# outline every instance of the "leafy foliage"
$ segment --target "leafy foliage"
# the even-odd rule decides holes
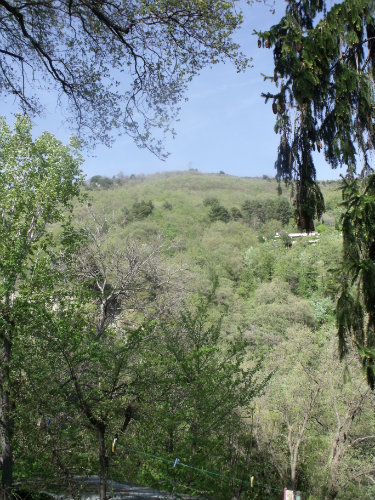
[[[90,178],[90,186],[98,186],[102,188],[106,189],[110,188],[113,184],[113,180],[108,177],[99,175],[96,175]]]
[[[227,436],[236,434],[233,429],[245,429],[240,415],[256,395],[260,393],[268,381],[268,377],[261,373],[261,360],[256,358],[249,365],[250,356],[246,347],[248,343],[241,333],[230,339],[225,338],[222,326],[222,318],[214,320],[211,310],[214,296],[211,292],[207,298],[199,297],[190,305],[186,304],[176,317],[168,317],[156,326],[159,336],[158,354],[164,358],[163,367],[158,360],[154,368],[159,375],[158,383],[151,392],[149,398],[154,398],[156,404],[153,409],[159,422],[159,432],[155,435],[144,420],[141,424],[145,427],[144,446],[151,450],[156,446],[163,450],[163,454],[172,457],[184,457],[192,466],[215,469],[224,465],[221,459],[222,455],[233,451],[233,445],[227,440]],[[191,471],[177,468],[173,473],[164,463],[158,466],[163,478],[172,484],[187,485],[186,491],[210,494],[217,490],[215,479],[208,477],[192,476]],[[144,477],[157,484],[158,475],[153,471],[148,470]],[[221,494],[231,490],[229,484]],[[147,419],[152,419],[151,415],[147,413]]]
[[[214,207],[220,205],[220,203],[218,199],[214,197],[208,197],[203,200],[203,205],[207,207]]]
[[[247,200],[242,204],[241,208],[246,222],[254,227],[258,227],[271,219],[280,221],[283,226],[287,225],[292,214],[292,209],[288,200],[280,197],[266,200]]]
[[[234,179],[230,177],[189,172],[133,178],[123,177],[109,190],[88,188],[90,206],[76,204],[71,224],[49,227],[53,234],[38,244],[17,287],[26,293],[22,315],[20,308],[13,338],[11,390],[16,403],[12,411],[16,480],[37,490],[77,493],[77,478],[101,474],[101,498],[105,498],[104,477],[141,484],[190,495],[243,498],[248,494],[250,470],[255,477],[252,493],[259,498],[277,500],[292,478],[306,497],[321,498],[335,493],[348,500],[357,496],[372,498],[371,440],[374,414],[372,398],[350,354],[346,361],[352,376],[343,384],[344,365],[335,359],[332,332],[334,318],[333,297],[337,296],[339,284],[334,272],[342,247],[338,215],[344,207],[337,207],[337,183],[321,183],[321,188],[329,201],[326,229],[312,245],[307,238],[294,239],[291,248],[273,235],[283,227],[280,220],[271,219],[257,229],[239,220],[210,222],[202,207],[205,198],[217,198],[218,206],[239,208],[247,200],[258,200],[265,209],[277,186],[274,179]],[[152,200],[153,210],[146,218],[135,219],[131,207],[140,200]],[[176,457],[195,468],[213,471],[213,475],[184,467],[172,467]],[[307,413],[308,422],[298,446],[297,439]],[[288,424],[295,439],[288,444]],[[291,221],[284,229],[287,234],[294,231]],[[27,278],[33,275],[33,288],[28,288]],[[315,400],[311,401],[316,386],[320,388]],[[341,433],[338,419],[346,424]],[[166,199],[174,209],[164,208]],[[292,465],[293,450],[298,452]]]
[[[64,221],[67,228],[66,211],[72,210],[72,199],[78,195],[82,180],[79,167],[82,160],[73,140],[70,147],[64,146],[50,134],[45,133],[34,141],[31,132],[31,121],[27,118],[18,115],[13,132],[6,124],[4,119],[0,119],[0,187],[1,209],[0,238],[0,402],[0,433],[2,473],[1,494],[8,498],[12,484],[13,472],[13,438],[15,426],[15,412],[17,405],[17,374],[24,369],[21,362],[16,373],[13,361],[13,353],[22,351],[24,343],[23,334],[30,331],[30,323],[36,331],[41,330],[46,310],[50,302],[50,292],[54,285],[53,278],[46,265],[45,253],[52,250],[55,243],[50,229],[53,223]]]
[[[56,0],[25,3],[19,0],[0,0],[1,33],[0,44],[0,92],[16,96],[25,112],[40,113],[39,88],[48,89],[57,88],[66,98],[70,115],[77,131],[93,142],[102,141],[109,143],[112,129],[117,129],[131,136],[139,146],[146,147],[161,156],[161,143],[151,137],[151,130],[168,131],[170,119],[175,117],[179,103],[183,98],[187,84],[205,66],[224,60],[233,61],[239,71],[248,65],[247,59],[238,52],[238,46],[230,37],[240,25],[243,18],[232,3],[213,0],[205,0],[200,2],[163,0],[156,2],[148,0],[125,2],[121,0],[91,2]]]
[[[133,204],[131,212],[132,212],[133,217],[137,220],[141,220],[149,216],[152,212],[154,208],[152,201],[144,202],[146,201],[140,201],[142,202],[137,202]]]
[[[211,222],[220,221],[227,223],[230,219],[231,218],[230,214],[227,209],[223,206],[219,205],[213,205],[211,207],[208,215]]]

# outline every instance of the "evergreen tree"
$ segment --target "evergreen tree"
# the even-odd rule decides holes
[[[285,14],[279,23],[266,32],[258,33],[260,46],[273,47],[274,61],[274,74],[271,78],[278,87],[277,92],[264,94],[266,101],[271,99],[273,111],[277,115],[276,130],[281,137],[276,166],[278,179],[295,185],[296,218],[300,229],[312,230],[314,226],[313,220],[320,217],[324,209],[324,200],[316,180],[316,172],[312,152],[323,150],[327,161],[334,168],[345,166],[347,179],[342,185],[347,213],[343,217],[344,247],[343,287],[338,306],[338,319],[341,355],[345,353],[346,333],[351,330],[363,356],[370,385],[374,387],[374,329],[375,303],[371,281],[375,264],[373,245],[373,223],[371,219],[375,208],[373,173],[369,158],[375,147],[375,97],[374,88],[375,66],[375,3],[370,0],[345,0],[337,3],[327,10],[328,4],[325,0],[288,0]],[[358,291],[353,299],[350,288],[358,283]],[[356,176],[367,178],[362,187]],[[367,327],[363,326],[366,317]]]
[[[344,205],[346,209],[342,219],[344,251],[341,292],[337,306],[337,316],[340,356],[344,356],[348,350],[347,339],[350,333],[359,348],[368,382],[373,390],[375,386],[375,290],[374,286],[375,280],[375,175],[373,174],[362,181],[356,179],[351,181],[344,181]]]
[[[276,165],[278,178],[288,182],[295,180],[296,191],[297,221],[301,229],[310,229],[314,217],[319,217],[324,209],[323,199],[316,181],[316,173],[312,152],[323,149],[327,160],[333,168],[345,166],[349,175],[355,175],[357,163],[356,153],[362,154],[363,164],[360,172],[367,173],[370,169],[369,152],[375,148],[374,121],[375,117],[374,96],[375,52],[375,4],[368,0],[346,0],[334,5],[327,13],[325,0],[302,1],[288,0],[284,18],[268,31],[259,33],[259,45],[274,47],[274,75],[270,78],[278,87],[278,92],[264,94],[266,101],[272,98],[272,109],[277,116],[276,129],[281,137]]]

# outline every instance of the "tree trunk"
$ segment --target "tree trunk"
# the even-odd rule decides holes
[[[9,331],[5,330],[2,334],[2,340],[0,366],[0,438],[1,450],[0,465],[2,468],[2,475],[0,495],[1,500],[8,500],[11,496],[11,492],[13,477],[13,457],[12,448],[13,426],[13,421],[11,411],[10,384],[10,369],[9,365],[11,357],[12,345]]]
[[[101,425],[98,429],[98,441],[99,447],[98,445],[99,459],[99,496],[100,500],[106,500],[107,479],[108,469],[108,457],[106,453],[105,438],[105,427]]]
[[[191,448],[193,457],[195,455],[197,450],[198,438],[197,433],[198,435],[198,430],[196,414],[196,407],[194,406],[193,422],[191,424],[191,428],[190,426],[192,437]]]
[[[297,468],[299,457],[299,451],[302,438],[301,429],[299,431],[299,435],[296,439],[293,434],[298,431],[292,426],[290,426],[288,436],[288,444],[290,455],[290,486],[292,490],[295,490],[297,485]],[[303,433],[304,431],[304,425],[303,427]]]
[[[291,460],[291,489],[294,491],[296,489],[297,469],[297,462],[298,450],[295,450],[295,453]]]

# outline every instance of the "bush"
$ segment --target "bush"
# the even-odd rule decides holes
[[[233,206],[230,210],[230,214],[232,219],[234,220],[238,220],[238,219],[242,218],[242,214],[240,210],[238,208],[234,207]]]
[[[167,201],[166,200],[163,204],[163,208],[167,210],[172,210],[173,207],[172,204]]]
[[[149,216],[152,212],[154,208],[152,201],[144,202],[146,201],[140,201],[142,202],[137,202],[133,204],[132,210],[132,214],[133,216],[136,220],[140,220],[144,219]]]
[[[291,248],[292,246],[292,239],[286,231],[282,231],[280,235],[281,236],[281,240],[286,248]]]
[[[214,197],[207,197],[209,198],[205,198],[203,202],[203,205],[207,207],[210,206],[210,207],[219,206],[220,204],[218,199]]]
[[[95,187],[100,187],[104,189],[107,189],[113,186],[113,180],[110,178],[104,176],[98,175],[94,175],[90,180],[90,186]]]
[[[215,205],[210,207],[209,218],[211,222],[220,221],[227,223],[230,221],[231,217],[227,209],[224,207],[220,205]]]

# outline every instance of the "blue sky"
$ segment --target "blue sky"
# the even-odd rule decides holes
[[[274,166],[279,138],[273,130],[275,120],[270,104],[265,105],[260,93],[269,90],[273,90],[272,84],[263,81],[262,73],[272,75],[272,50],[258,49],[256,36],[252,35],[254,29],[266,29],[271,25],[276,23],[282,11],[283,0],[276,0],[276,7],[280,9],[274,16],[270,12],[270,7],[262,3],[249,6],[245,6],[246,14],[244,25],[236,37],[244,52],[253,58],[253,67],[239,75],[231,64],[221,64],[204,70],[191,84],[187,95],[188,101],[182,104],[179,121],[173,125],[177,133],[175,139],[169,138],[165,144],[166,150],[170,153],[168,159],[164,162],[155,157],[148,151],[137,148],[128,136],[119,137],[110,149],[100,145],[93,151],[84,153],[85,161],[83,168],[88,177],[98,174],[112,176],[122,171],[125,175],[136,174],[149,174],[162,171],[185,170],[189,168],[195,168],[202,172],[216,172],[223,171],[228,174],[239,176],[258,176],[275,174]],[[63,110],[57,107],[53,96],[46,96],[48,109],[44,117],[34,119],[36,134],[46,130],[53,132],[59,139],[66,142],[70,134],[63,123]],[[316,158],[319,179],[333,179],[339,177],[340,171],[332,171],[321,156]],[[17,111],[9,101],[0,113],[10,115]]]

